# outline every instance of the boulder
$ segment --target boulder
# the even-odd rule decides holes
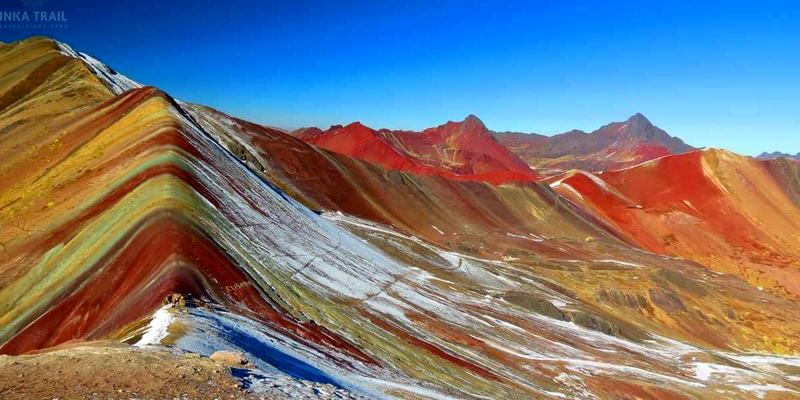
[[[213,353],[209,358],[213,360],[224,364],[233,366],[246,365],[248,362],[247,358],[240,352],[219,350]]]

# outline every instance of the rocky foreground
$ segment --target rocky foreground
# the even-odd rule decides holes
[[[260,371],[231,357],[229,353],[207,358],[161,346],[141,348],[108,341],[70,343],[50,351],[18,356],[0,355],[0,399],[72,399],[76,398],[99,399],[355,399],[360,398],[340,388]]]

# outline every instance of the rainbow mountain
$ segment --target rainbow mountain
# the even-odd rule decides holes
[[[545,178],[472,116],[422,133],[376,130],[357,124],[323,130],[288,132],[237,119],[207,106],[185,103],[154,87],[143,86],[93,58],[51,38],[34,37],[0,47],[0,353],[19,356],[84,341],[117,341],[144,351],[157,347],[208,356],[220,349],[240,350],[252,363],[248,383],[270,374],[330,385],[364,398],[600,398],[615,399],[795,398],[800,396],[798,344],[800,333],[797,275],[800,265],[800,166],[784,159],[758,160],[715,149],[680,148],[616,171],[570,170]],[[191,300],[181,307],[164,301],[176,294]]]

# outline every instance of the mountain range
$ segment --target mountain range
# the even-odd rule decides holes
[[[471,115],[460,122],[450,122],[421,132],[395,131],[384,129],[376,131],[357,122],[344,126],[334,126],[324,132],[318,129],[303,129],[295,132],[296,136],[309,143],[321,148],[378,164],[388,169],[406,171],[417,174],[442,176],[454,179],[481,180],[498,184],[512,180],[536,180],[540,177],[524,162],[495,140],[494,136],[477,117]]]
[[[482,180],[497,183],[511,181],[538,180],[542,174],[549,176],[573,169],[599,171],[629,167],[655,158],[697,150],[655,126],[641,114],[637,113],[624,122],[610,123],[590,133],[576,130],[552,136],[546,136],[533,133],[499,132],[491,131],[473,114],[458,122],[450,121],[443,125],[418,132],[369,128],[358,122],[345,126],[333,126],[325,131],[315,127],[296,130],[292,134],[316,146],[381,165],[389,169],[445,176],[456,179]]]
[[[776,151],[771,153],[765,152],[762,153],[756,158],[761,159],[765,159],[765,160],[781,158],[786,158],[791,160],[800,161],[800,152],[794,155],[786,153]]]
[[[624,168],[663,156],[688,152],[697,149],[684,143],[681,139],[673,137],[653,125],[643,114],[637,113],[625,121],[610,123],[590,133],[575,130],[552,136],[547,136],[506,132],[496,134],[497,140],[506,146],[533,167],[541,170],[558,171],[573,169],[596,171]]]
[[[602,398],[606,399],[789,398],[800,395],[796,374],[800,361],[800,165],[783,158],[761,160],[718,149],[695,149],[654,126],[640,114],[589,133],[576,131],[554,136],[492,132],[475,116],[416,132],[369,128],[360,123],[287,132],[231,116],[205,105],[186,103],[159,89],[140,84],[94,58],[53,39],[36,37],[0,46],[0,351],[5,372],[33,357],[78,357],[119,351],[116,343],[131,345],[125,362],[148,356],[148,365],[182,365],[172,357],[208,359],[220,350],[240,352],[248,361],[222,371],[241,382],[227,394],[245,398],[300,398],[303,388],[323,399],[322,386],[341,398]],[[68,373],[46,374],[48,380],[0,373],[4,398],[56,397],[72,375]],[[161,394],[180,389],[185,377],[164,382]],[[289,381],[290,392],[272,393],[271,385]]]

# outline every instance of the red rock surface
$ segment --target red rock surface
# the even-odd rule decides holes
[[[395,131],[385,129],[375,130],[356,122],[343,127],[335,126],[324,132],[311,128],[298,131],[296,136],[309,143],[328,150],[380,165],[387,169],[411,172],[422,175],[435,175],[461,180],[476,180],[499,184],[511,181],[532,181],[540,178],[524,162],[495,140],[493,136],[477,117],[471,115],[461,122],[450,122],[421,132]]]
[[[559,193],[602,219],[628,241],[649,251],[691,259],[717,271],[738,275],[757,287],[768,288],[793,298],[800,298],[800,265],[797,260],[800,249],[796,236],[800,229],[800,211],[797,207],[797,169],[785,160],[760,161],[721,150],[711,149],[664,157],[627,169],[593,174],[576,172],[549,179]]]

